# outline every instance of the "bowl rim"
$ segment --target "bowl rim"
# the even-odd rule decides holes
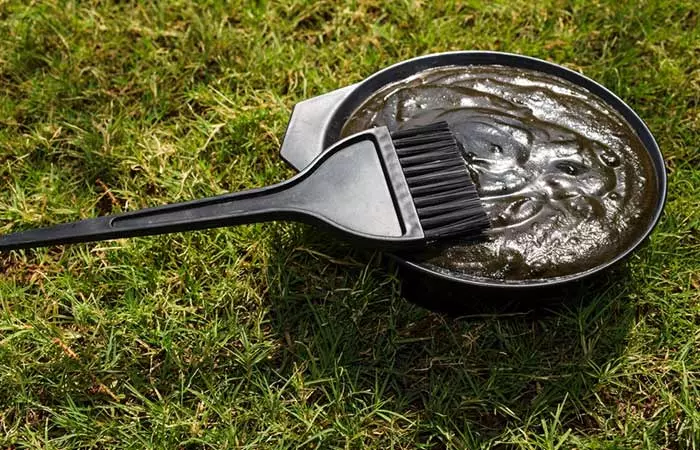
[[[412,261],[403,256],[389,253],[389,256],[400,264],[427,275],[462,284],[498,288],[515,289],[548,287],[582,279],[605,270],[630,256],[649,236],[660,220],[667,197],[667,176],[663,156],[657,142],[646,124],[633,109],[614,93],[599,83],[580,73],[557,64],[533,57],[511,53],[473,50],[434,53],[409,59],[392,65],[377,72],[355,85],[351,92],[339,103],[332,113],[332,119],[324,132],[323,140],[327,146],[339,138],[342,128],[355,110],[373,93],[387,84],[404,79],[421,71],[435,67],[497,64],[535,70],[564,79],[586,89],[619,112],[638,137],[652,160],[656,180],[658,197],[648,224],[636,239],[622,251],[609,260],[584,271],[557,277],[529,280],[500,280],[469,276],[460,276],[432,269],[426,265]]]

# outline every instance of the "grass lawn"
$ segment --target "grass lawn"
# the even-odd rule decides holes
[[[383,2],[375,0],[192,2],[77,2],[0,0],[0,233],[218,194],[279,181],[293,174],[277,154],[294,103],[354,82],[392,63],[429,52],[472,49],[509,51],[539,57],[581,71],[616,92],[646,120],[665,154],[670,180],[665,215],[647,245],[593,289],[583,289],[563,304],[451,318],[427,311],[402,299],[398,277],[379,255],[362,252],[302,225],[270,224],[0,254],[0,448],[156,447],[341,448],[670,448],[700,448],[700,12],[694,0],[607,1],[505,0]]]

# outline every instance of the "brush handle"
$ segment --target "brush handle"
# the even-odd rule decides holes
[[[122,214],[95,218],[44,228],[15,233],[0,237],[0,251],[64,244],[96,241],[195,230],[282,219],[303,220],[304,211],[293,206],[294,189],[300,180],[296,177],[285,182],[267,187],[186,202],[150,208]]]
[[[293,220],[329,227],[361,242],[377,245],[390,245],[420,242],[424,237],[418,223],[404,220],[403,210],[414,206],[407,188],[401,191],[396,188],[403,176],[397,159],[394,165],[385,169],[379,152],[395,155],[388,129],[376,128],[349,137],[335,144],[317,158],[306,169],[287,181],[268,187],[114,215],[0,236],[0,251],[46,246],[196,230],[274,220]],[[387,180],[386,169],[392,178]]]

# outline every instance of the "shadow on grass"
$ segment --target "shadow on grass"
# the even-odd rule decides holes
[[[463,444],[501,435],[507,429],[541,429],[543,419],[558,426],[580,429],[595,426],[586,414],[594,401],[593,391],[602,369],[619,357],[636,312],[632,302],[628,301],[633,289],[624,265],[584,282],[530,296],[469,289],[456,290],[448,284],[399,275],[386,260],[333,243],[331,236],[306,233],[302,240],[309,247],[290,249],[281,244],[279,262],[270,265],[269,279],[280,280],[271,294],[273,323],[286,340],[279,364],[285,378],[300,369],[308,385],[323,386],[313,401],[334,405],[343,404],[340,414],[365,414],[368,408],[410,421],[416,427],[418,440],[443,442],[452,434]],[[448,314],[429,311],[415,303],[448,310]],[[564,411],[555,419],[558,408]]]

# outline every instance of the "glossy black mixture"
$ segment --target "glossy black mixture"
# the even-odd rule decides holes
[[[446,67],[428,70],[379,90],[353,113],[343,129],[343,136],[375,126],[386,125],[392,131],[441,120],[449,122],[464,148],[464,154],[494,227],[490,241],[478,244],[454,243],[447,247],[427,251],[419,257],[433,269],[447,271],[452,275],[515,281],[559,277],[581,272],[608,261],[627,248],[643,233],[650,220],[657,196],[651,160],[635,133],[617,112],[588,91],[564,80],[535,71],[493,65]]]

